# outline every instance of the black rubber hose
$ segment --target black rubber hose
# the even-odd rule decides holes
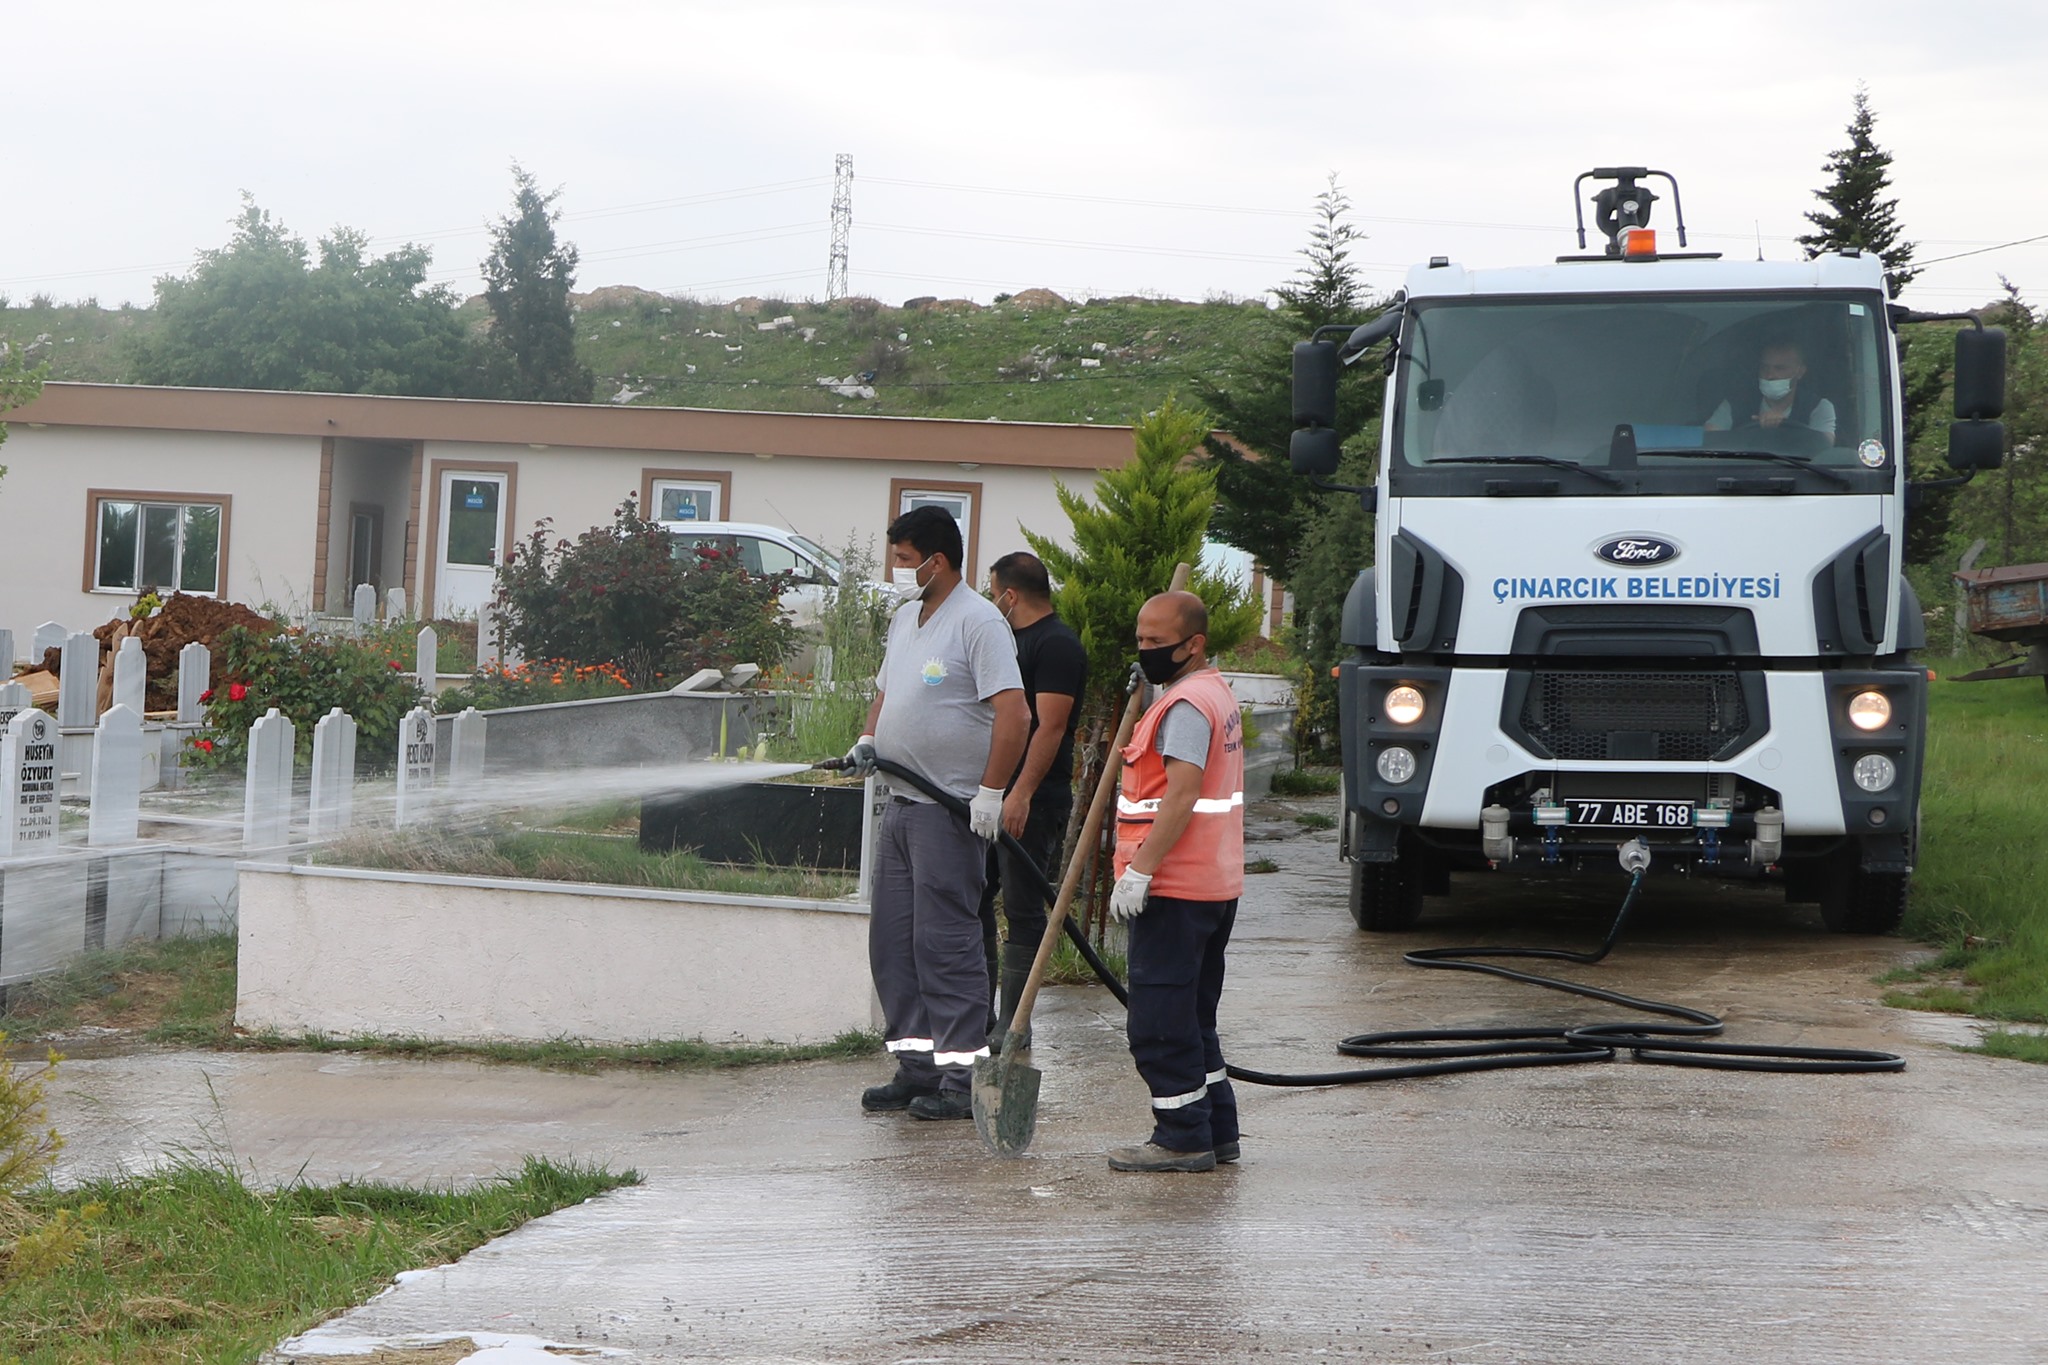
[[[1480,1071],[1612,1061],[1625,1051],[1637,1062],[1727,1070],[1828,1074],[1903,1071],[1904,1057],[1872,1050],[1761,1046],[1703,1041],[1722,1033],[1724,1021],[1707,1012],[1505,967],[1483,959],[1547,959],[1593,965],[1612,952],[1638,900],[1645,874],[1635,872],[1602,945],[1590,952],[1519,947],[1436,948],[1407,951],[1403,961],[1419,968],[1478,972],[1604,1002],[1683,1022],[1649,1027],[1620,1021],[1553,1028],[1490,1028],[1392,1031],[1354,1035],[1337,1043],[1346,1056],[1406,1059],[1408,1064],[1316,1073],[1273,1073],[1226,1065],[1231,1079],[1272,1087],[1308,1087],[1371,1082]],[[965,820],[970,816],[968,804],[897,762],[877,758],[876,769],[903,780]],[[1127,1007],[1129,993],[1069,915],[1063,929],[1100,981]],[[999,831],[999,840],[1036,881],[1050,903],[1058,890],[1008,831]],[[845,767],[843,760],[817,766]]]

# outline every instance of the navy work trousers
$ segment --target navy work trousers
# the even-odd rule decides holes
[[[872,892],[869,953],[875,987],[885,1016],[885,1039],[903,1078],[915,1084],[966,1093],[974,1059],[987,1055],[987,982],[978,912],[987,846],[960,817],[933,803],[897,799],[885,807]]]
[[[1128,1038],[1136,1065],[1153,1098],[1154,1144],[1176,1151],[1204,1151],[1239,1139],[1237,1102],[1226,1072],[1217,1031],[1217,1011],[1225,976],[1225,954],[1238,906],[1238,901],[1197,901],[1155,895],[1148,898],[1145,911],[1130,922]]]

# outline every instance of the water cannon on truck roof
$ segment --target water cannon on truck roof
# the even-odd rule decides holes
[[[1342,855],[1351,865],[1351,912],[1362,930],[1406,929],[1455,868],[1584,873],[1614,869],[1621,848],[1646,848],[1660,869],[1782,880],[1789,901],[1815,903],[1836,932],[1886,932],[1902,918],[1916,850],[1927,675],[1911,658],[1926,643],[1919,605],[1900,566],[1911,499],[2002,463],[2005,334],[1969,314],[1922,314],[1891,303],[1881,260],[1852,248],[1797,262],[1733,261],[1687,251],[1677,181],[1665,172],[1623,165],[1584,172],[1605,250],[1526,267],[1467,269],[1439,256],[1417,267],[1377,318],[1322,329],[1294,348],[1293,468],[1323,487],[1359,496],[1374,514],[1372,567],[1360,572],[1346,600],[1338,681],[1343,767]],[[1913,481],[1906,470],[1897,333],[1906,322],[1958,319],[1949,479]],[[1376,484],[1339,486],[1338,377],[1381,346],[1387,386]],[[1668,186],[1680,252],[1658,251],[1649,179]]]

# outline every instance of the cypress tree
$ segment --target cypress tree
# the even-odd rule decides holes
[[[573,315],[569,298],[579,257],[575,246],[559,242],[554,228],[560,213],[554,206],[561,190],[540,193],[532,174],[514,162],[515,189],[513,211],[492,225],[493,248],[482,266],[491,318],[490,335],[497,374],[495,385],[505,397],[532,401],[591,402],[595,380],[590,370],[576,359]]]

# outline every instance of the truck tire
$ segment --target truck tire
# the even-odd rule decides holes
[[[1424,890],[1422,873],[1414,854],[1386,862],[1355,862],[1351,863],[1350,912],[1358,928],[1368,932],[1401,932],[1413,928],[1421,913]]]
[[[1838,863],[1822,887],[1819,902],[1821,916],[1828,931],[1840,934],[1878,935],[1894,931],[1902,921],[1907,904],[1910,873],[1892,872],[1866,872],[1859,866],[1852,847],[1849,857]]]

